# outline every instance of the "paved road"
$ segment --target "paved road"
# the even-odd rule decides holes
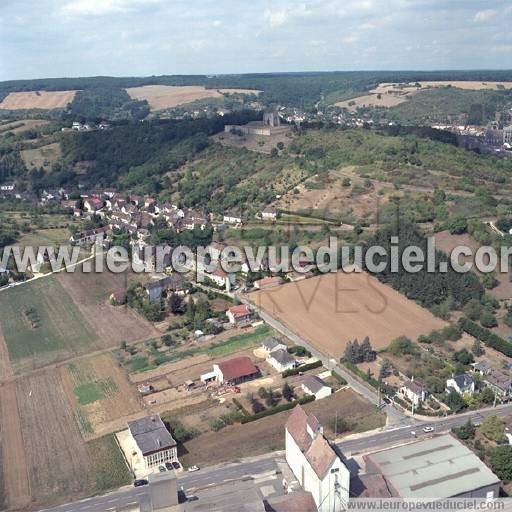
[[[430,422],[423,422],[408,417],[409,424],[390,430],[386,430],[376,433],[363,434],[339,441],[337,445],[347,457],[395,445],[414,441],[418,439],[427,438],[437,433],[448,432],[454,427],[462,425],[469,419],[475,422],[480,422],[485,417],[491,415],[506,416],[512,413],[512,404],[506,404],[494,408],[490,407],[485,409],[439,419],[434,419]],[[283,452],[274,452],[261,456],[204,468],[194,473],[184,473],[178,474],[178,486],[183,488],[189,495],[198,489],[246,477],[252,477],[276,470],[278,462],[283,460]],[[112,493],[49,509],[48,512],[97,512],[137,503],[144,505],[149,503],[148,487],[126,487]],[[435,427],[434,434],[424,434],[422,428],[427,425]],[[416,433],[416,438],[411,434],[412,430]]]

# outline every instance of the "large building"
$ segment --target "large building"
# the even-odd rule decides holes
[[[406,499],[439,499],[461,497],[493,499],[499,496],[500,480],[472,451],[449,434],[440,436],[410,444],[388,449],[365,456],[366,468],[367,473],[380,475],[385,479],[390,496]]]
[[[245,135],[257,135],[268,136],[290,132],[290,125],[281,125],[281,121],[278,112],[274,110],[269,110],[264,112],[262,121],[254,121],[244,125],[225,125],[224,130],[226,132],[237,133]]]
[[[350,473],[338,454],[323,435],[323,429],[315,416],[307,414],[299,404],[289,417],[285,427],[286,461],[303,489],[311,493],[319,512],[339,512],[347,508],[349,496]]]
[[[253,363],[249,357],[245,356],[241,356],[226,360],[213,365],[213,375],[215,376],[215,380],[220,384],[236,385],[258,377],[260,373],[258,369]]]
[[[165,426],[159,415],[151,415],[128,423],[129,432],[133,439],[135,448],[138,453],[140,459],[144,461],[146,468],[149,469],[167,462],[177,461],[177,444]]]

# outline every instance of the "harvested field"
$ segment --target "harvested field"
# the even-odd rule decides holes
[[[141,403],[134,386],[130,384],[125,373],[117,364],[110,353],[97,356],[77,361],[60,368],[60,373],[64,390],[72,407],[82,435],[86,438],[97,437],[109,432],[107,426],[109,422],[142,411]]]
[[[396,106],[407,101],[411,97],[410,94],[395,95],[387,94],[377,94],[375,93],[361,96],[347,100],[335,103],[336,106],[347,109],[352,112],[362,107],[385,107],[387,108]]]
[[[118,346],[121,341],[133,342],[145,339],[159,334],[150,322],[141,317],[132,309],[126,306],[112,306],[109,302],[109,296],[113,291],[124,290],[128,284],[126,274],[117,274],[106,271],[102,273],[83,273],[81,267],[73,273],[62,272],[58,274],[57,279],[83,316],[87,318],[101,340],[104,347],[111,347]]]
[[[259,94],[261,91],[245,89],[207,89],[203,86],[178,86],[156,85],[140,86],[125,89],[132,99],[141,100],[147,100],[152,111],[156,111],[181,105],[208,98],[222,98],[224,94],[232,93],[245,94]]]
[[[428,311],[366,273],[348,273],[338,272],[283,285],[275,288],[251,293],[249,297],[251,301],[282,322],[290,329],[307,340],[320,351],[338,359],[343,353],[347,342],[356,338],[360,340],[369,335],[373,347],[377,350],[384,348],[395,338],[403,334],[415,340],[420,335],[445,326],[445,322],[435,317]]]
[[[1,456],[0,473],[0,495],[0,507],[2,507],[2,498],[9,508],[24,510],[29,504],[31,500],[31,489],[26,466],[26,455],[22,435],[16,387],[12,382],[0,388],[0,452]]]
[[[184,453],[179,457],[185,465],[195,464],[202,465],[215,464],[227,461],[234,461],[240,458],[262,454],[271,451],[284,449],[284,426],[291,411],[286,411],[259,420],[241,425],[228,426],[220,432],[208,432],[184,444]],[[304,405],[306,412],[315,414],[321,423],[325,426],[330,418],[334,417],[337,411],[339,418],[349,418],[363,430],[373,429],[385,425],[385,415],[352,390],[348,389],[338,392],[327,398]],[[326,435],[330,434],[326,427]]]
[[[5,291],[0,294],[0,308],[1,312],[0,325],[8,350],[10,359],[17,372],[29,369],[38,368],[81,353],[100,347],[100,341],[90,325],[53,275]]]
[[[420,84],[424,87],[441,87],[450,86],[462,89],[473,90],[485,90],[512,89],[512,82],[497,82],[489,81],[491,82],[469,81],[421,81]]]
[[[54,502],[59,498],[69,498],[74,495],[89,492],[92,488],[87,478],[90,468],[86,448],[76,424],[73,414],[61,385],[58,373],[47,372],[19,380],[17,384],[17,389],[23,438],[26,449],[26,456],[32,493],[39,503]]]
[[[61,157],[61,149],[60,144],[57,142],[33,149],[25,149],[20,152],[22,159],[29,170],[42,168],[46,171],[49,171],[54,163]]]
[[[38,91],[16,92],[12,92],[7,95],[0,104],[0,109],[16,110],[27,109],[43,109],[48,110],[52,109],[63,108],[72,101],[77,91],[73,90],[71,91]]]
[[[207,98],[219,98],[223,95],[215,89],[207,89],[203,86],[176,86],[154,85],[130,88],[125,89],[132,99],[141,100],[147,100],[152,111],[175,107],[180,105]]]

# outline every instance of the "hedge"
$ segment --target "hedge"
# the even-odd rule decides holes
[[[460,327],[467,333],[481,341],[486,345],[500,352],[509,357],[512,357],[512,344],[508,342],[504,339],[485,328],[480,326],[467,318],[462,316],[459,320]]]
[[[241,413],[245,416],[250,416],[250,414],[245,407],[241,404],[239,400],[235,398],[232,399],[232,400],[235,405]]]
[[[337,381],[340,385],[347,385],[347,383],[346,379],[341,376],[341,375],[334,371],[332,371],[332,375]]]
[[[285,378],[289,376],[296,375],[302,372],[317,368],[323,365],[322,361],[319,360],[315,362],[307,364],[282,372],[282,377]]]
[[[376,379],[360,369],[355,365],[349,361],[343,360],[342,362],[347,368],[369,384],[376,389],[380,388],[383,393],[387,395],[395,395],[395,389],[391,386],[383,382],[380,382]]]
[[[315,400],[315,395],[309,395],[297,400],[296,400],[273,407],[247,417],[242,418],[241,421],[242,424],[258,420],[265,417],[285,411],[293,408],[297,405],[302,405],[311,402]]]

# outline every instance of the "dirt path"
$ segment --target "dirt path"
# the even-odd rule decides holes
[[[10,363],[8,350],[3,335],[2,330],[0,325],[0,382],[11,379],[14,373],[12,367]]]
[[[2,456],[3,472],[5,480],[5,490],[7,497],[7,502],[9,509],[16,510],[25,510],[31,500],[31,493],[26,463],[26,458],[21,430],[21,425],[15,383],[0,388],[0,418],[2,438]]]

